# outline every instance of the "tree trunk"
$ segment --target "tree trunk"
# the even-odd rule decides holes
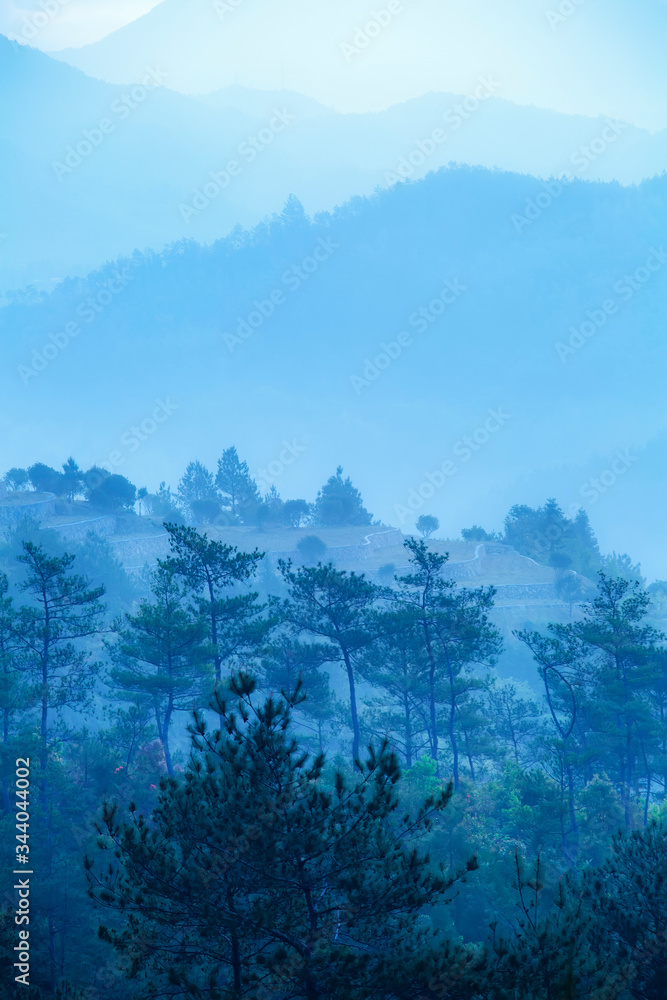
[[[428,631],[428,626],[424,624],[425,641],[429,663],[429,707],[430,729],[431,755],[436,763],[436,775],[439,775],[439,753],[437,729],[437,719],[435,685],[436,663]]]
[[[354,675],[354,670],[349,653],[346,647],[342,647],[344,660],[347,672],[350,694],[350,705],[353,734],[353,760],[359,759],[360,751],[360,731],[356,695],[356,687]]]
[[[408,693],[403,694],[405,723],[406,739],[405,751],[406,753],[406,767],[412,767],[412,728],[410,707]]]
[[[454,788],[458,791],[460,782],[459,777],[459,755],[454,723],[456,707],[456,700],[453,671],[450,658],[446,648],[443,643],[444,651],[447,665],[450,690],[449,733],[453,758],[453,768]]]

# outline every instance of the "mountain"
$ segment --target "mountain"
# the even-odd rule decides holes
[[[163,246],[184,237],[210,242],[239,226],[252,226],[279,208],[293,192],[310,214],[332,209],[353,196],[371,194],[376,187],[420,177],[446,163],[455,161],[548,177],[568,171],[590,179],[616,179],[628,184],[662,171],[667,161],[667,131],[654,136],[628,125],[516,106],[482,88],[476,107],[462,95],[432,93],[374,114],[340,114],[293,91],[260,91],[234,86],[194,99],[160,86],[163,70],[158,63],[145,71],[139,89],[105,84],[37,51],[0,38],[0,86],[10,97],[0,123],[0,185],[13,196],[4,203],[0,223],[0,289],[57,282],[69,274],[81,274],[118,255]],[[231,159],[238,162],[238,173],[228,178],[224,170]],[[222,191],[212,177],[222,171]]]
[[[651,575],[666,558],[659,476],[667,458],[667,432],[664,408],[665,337],[667,178],[656,178],[635,187],[579,181],[547,184],[515,174],[462,167],[442,170],[309,219],[295,198],[284,211],[249,231],[238,230],[209,247],[183,241],[161,254],[135,254],[32,300],[25,296],[0,310],[4,361],[0,384],[3,461],[7,467],[40,460],[55,465],[73,454],[81,464],[102,463],[154,488],[162,478],[175,485],[189,460],[198,458],[213,467],[223,448],[235,444],[265,488],[273,481],[285,497],[311,496],[341,462],[377,518],[409,529],[418,513],[435,513],[448,533],[474,522],[496,530],[512,503],[539,504],[554,494],[568,512],[585,506],[604,549],[628,550]]]
[[[200,94],[238,83],[254,89],[290,88],[342,111],[364,112],[382,109],[428,92],[470,92],[480,75],[493,74],[502,84],[502,96],[516,103],[590,115],[609,114],[655,130],[667,126],[667,114],[663,98],[667,80],[662,41],[667,27],[667,9],[653,0],[607,0],[606,5],[530,0],[471,0],[457,4],[433,0],[392,0],[392,4],[361,5],[355,0],[314,3],[308,0],[164,0],[147,13],[97,43],[53,54],[86,72],[114,83],[133,83],[156,63],[169,74],[169,86],[184,93]],[[396,72],[396,66],[409,67],[409,72]]]

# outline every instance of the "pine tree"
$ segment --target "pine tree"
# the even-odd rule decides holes
[[[667,993],[667,933],[665,927],[665,913],[667,909],[667,826],[653,819],[646,828],[626,834],[619,832],[613,836],[611,855],[601,867],[587,872],[584,879],[585,896],[596,918],[591,947],[601,955],[619,953],[617,963],[626,996],[640,1000],[663,1000]]]
[[[83,489],[83,473],[74,459],[71,456],[63,465],[63,477],[62,488],[69,501],[73,502],[75,498]]]
[[[184,474],[179,483],[177,491],[177,498],[180,505],[188,512],[192,514],[192,505],[197,502],[218,501],[218,492],[212,475],[203,464],[196,460],[189,463]]]
[[[244,523],[250,523],[256,515],[261,500],[257,485],[250,475],[248,464],[240,461],[235,446],[225,450],[218,462],[216,482],[224,503],[233,518],[238,518]]]
[[[316,745],[319,752],[324,752],[324,731],[335,732],[340,728],[335,722],[340,707],[330,687],[329,676],[323,668],[328,661],[326,647],[321,643],[305,643],[296,641],[283,632],[267,645],[262,657],[261,668],[261,677],[265,688],[272,692],[292,692],[300,683],[304,697],[298,704],[298,712],[305,728],[316,732]]]
[[[364,650],[359,669],[363,677],[375,687],[382,689],[382,696],[373,698],[370,704],[370,710],[364,718],[366,728],[376,737],[389,733],[391,741],[399,747],[409,769],[425,746],[429,746],[428,703],[428,661],[418,628],[411,613],[400,610],[379,613],[372,628],[375,633],[374,642]]]
[[[658,648],[666,638],[648,622],[651,599],[638,583],[632,585],[626,579],[608,577],[601,571],[596,598],[584,607],[582,620],[570,624],[549,626],[551,633],[568,651],[569,657],[580,659],[580,671],[588,680],[588,701],[591,721],[596,733],[600,757],[607,771],[616,781],[626,809],[626,829],[632,825],[632,802],[636,784],[641,774],[649,785],[651,780],[650,755],[657,738],[654,713],[649,698],[659,669]]]
[[[349,477],[343,479],[343,468],[339,465],[335,475],[331,477],[318,493],[314,508],[314,523],[323,526],[340,526],[344,525],[367,526],[372,525],[372,517],[364,507],[360,492],[354,487]]]
[[[215,680],[218,685],[222,680],[222,667],[224,662],[232,670],[237,659],[254,653],[272,627],[272,620],[264,615],[265,608],[258,602],[258,593],[241,589],[248,585],[255,575],[264,555],[258,550],[248,553],[240,552],[234,547],[213,540],[192,528],[166,522],[165,527],[170,537],[171,556],[158,564],[179,575],[187,584],[198,611],[208,623],[209,639],[212,645]]]
[[[99,860],[86,859],[93,896],[119,913],[114,925],[100,932],[130,961],[136,995],[228,1000],[256,996],[310,1000],[395,1000],[428,995],[429,982],[455,968],[461,985],[464,948],[444,948],[439,952],[420,915],[446,898],[453,879],[419,850],[418,839],[432,828],[450,798],[447,790],[423,803],[415,818],[397,816],[399,767],[386,746],[373,750],[351,780],[336,772],[331,783],[325,780],[325,757],[309,758],[290,734],[290,717],[298,691],[285,701],[270,699],[258,708],[252,702],[253,681],[243,675],[232,683],[238,709],[222,702],[215,706],[225,723],[221,732],[209,733],[202,719],[196,719],[194,752],[183,779],[162,781],[159,806],[150,822],[134,813],[128,823],[111,804],[104,807]]]
[[[283,603],[282,610],[283,617],[294,636],[307,635],[323,643],[325,662],[342,662],[346,672],[350,698],[350,719],[353,736],[352,756],[355,761],[359,757],[361,736],[356,688],[356,674],[359,657],[373,640],[371,611],[380,593],[379,589],[362,574],[336,570],[332,564],[302,567],[294,571],[291,562],[279,560],[279,569],[289,589],[289,600]]]
[[[212,672],[207,667],[212,658],[213,651],[207,642],[207,624],[203,616],[191,616],[186,607],[188,592],[171,567],[160,566],[153,576],[151,586],[154,602],[142,601],[136,615],[126,614],[114,627],[117,641],[108,648],[115,666],[109,673],[110,683],[124,694],[139,695],[139,703],[151,706],[169,774],[174,773],[169,737],[174,713],[192,710],[193,705],[209,694],[212,686]]]
[[[497,920],[492,923],[493,939],[489,947],[490,954],[487,966],[484,1000],[508,1000],[521,997],[531,1000],[609,1000],[627,996],[622,991],[625,984],[618,967],[622,954],[612,941],[606,950],[594,948],[596,922],[591,909],[583,899],[581,889],[573,878],[555,878],[553,873],[548,873],[545,859],[539,855],[530,871],[516,850],[513,885],[516,896],[516,917],[511,920],[510,931],[499,932]]]
[[[8,745],[10,738],[10,727],[13,714],[21,707],[25,708],[30,696],[23,683],[18,654],[20,647],[20,643],[17,632],[17,612],[13,604],[13,599],[8,595],[9,585],[6,574],[0,572],[0,705],[2,709],[2,743]]]
[[[398,579],[398,591],[394,599],[409,614],[420,633],[428,664],[428,691],[431,756],[439,764],[439,732],[438,705],[443,702],[446,706],[446,730],[452,754],[454,785],[458,790],[460,749],[457,728],[459,710],[472,693],[483,689],[484,681],[470,671],[471,664],[492,664],[501,650],[500,635],[488,619],[495,592],[493,588],[480,588],[476,590],[458,589],[455,582],[443,576],[448,557],[430,551],[423,540],[407,539],[404,546],[409,553],[412,571]]]
[[[91,589],[86,578],[70,573],[75,556],[49,557],[41,546],[26,541],[17,562],[26,567],[27,577],[20,585],[20,590],[30,596],[32,603],[19,608],[17,629],[27,674],[40,688],[40,712],[41,770],[45,772],[52,727],[51,712],[67,708],[83,708],[88,701],[98,667],[91,660],[90,652],[81,648],[76,642],[96,635],[100,632],[104,608],[100,601],[105,591],[103,586]]]

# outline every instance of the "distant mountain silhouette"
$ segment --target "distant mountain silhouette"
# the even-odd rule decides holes
[[[665,341],[667,178],[658,178],[634,187],[577,181],[564,186],[477,167],[441,171],[308,219],[297,199],[252,231],[238,230],[209,248],[184,240],[161,254],[134,254],[80,280],[68,280],[39,302],[18,301],[0,310],[4,363],[0,382],[4,460],[7,467],[42,460],[54,465],[73,453],[81,463],[106,462],[143,484],[176,479],[195,456],[211,466],[232,442],[256,472],[273,461],[281,494],[306,497],[342,463],[376,516],[405,528],[416,513],[436,513],[446,533],[473,522],[495,529],[513,502],[536,504],[555,494],[566,510],[584,504],[605,549],[628,549],[649,571],[666,557],[659,476],[667,456],[664,410]],[[139,450],[127,448],[128,430],[150,416],[159,397],[176,405],[168,421],[149,429]],[[285,441],[298,443],[299,458],[281,470],[279,460]]]
[[[166,243],[186,236],[210,242],[240,225],[251,226],[282,205],[295,192],[311,215],[404,178],[415,179],[451,160],[548,177],[568,170],[587,178],[633,182],[662,171],[667,161],[667,132],[656,135],[599,119],[577,118],[515,105],[496,97],[467,101],[460,95],[430,94],[376,114],[342,115],[293,92],[261,92],[233,86],[195,100],[164,88],[120,87],[101,83],[35,50],[0,38],[0,86],[11,95],[0,121],[0,142],[4,151],[0,167],[0,182],[13,198],[5,200],[0,219],[0,289],[60,279],[71,273],[83,273],[108,259],[138,248],[160,250]],[[188,211],[203,188],[234,158],[240,169],[224,190],[196,202],[205,209]],[[266,133],[276,111],[286,111],[290,118],[281,132]],[[148,67],[141,79],[160,82],[162,67]],[[260,142],[254,155],[248,140]]]
[[[90,74],[114,83],[136,82],[156,62],[169,73],[169,86],[184,93],[201,94],[235,84],[270,90],[288,87],[344,111],[371,111],[432,91],[469,90],[478,75],[493,70],[504,88],[502,96],[520,103],[590,114],[609,113],[653,129],[667,126],[664,98],[667,76],[662,43],[667,27],[667,10],[654,0],[637,0],[632,4],[610,0],[605,4],[541,3],[525,0],[509,4],[491,0],[472,0],[454,5],[437,0],[402,0],[389,6],[386,0],[368,6],[353,0],[314,3],[308,0],[163,0],[149,12],[94,44],[53,54]]]

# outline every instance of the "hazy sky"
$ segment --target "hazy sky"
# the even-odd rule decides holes
[[[539,0],[337,0],[192,0],[166,0],[148,25],[120,46],[116,66],[135,76],[142,59],[162,56],[173,70],[169,86],[178,90],[196,92],[236,82],[269,90],[284,85],[308,94],[343,111],[376,110],[432,90],[468,93],[482,73],[495,73],[502,86],[502,96],[523,104],[533,104],[566,112],[616,116],[653,129],[667,126],[667,102],[664,98],[667,75],[663,53],[667,39],[667,3],[658,0]],[[55,11],[30,43],[48,51],[98,40],[159,4],[147,0],[7,0],[0,15],[0,30],[20,39],[26,17],[44,5]],[[341,44],[354,45],[356,32],[371,21],[373,12],[385,10],[391,2],[397,12],[368,43],[344,56]],[[111,73],[102,59],[100,75]],[[95,62],[80,65],[91,73]]]
[[[150,10],[160,0],[63,0],[41,0],[50,10],[57,6],[57,13],[49,16],[49,20],[32,44],[45,50],[84,45],[98,40]],[[0,0],[0,32],[20,39],[26,16],[44,9],[38,0]]]

